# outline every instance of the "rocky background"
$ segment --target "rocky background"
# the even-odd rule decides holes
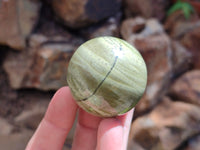
[[[145,93],[142,99],[136,108],[129,139],[128,150],[200,150],[200,23],[199,14],[195,12],[186,20],[182,11],[177,11],[169,16],[166,15],[167,11],[172,5],[172,1],[160,0],[53,0],[0,0],[0,149],[5,150],[23,150],[44,114],[51,97],[58,88],[67,85],[66,80],[67,65],[71,56],[79,45],[89,39],[100,36],[108,35],[123,38],[136,47],[142,54],[146,62],[148,70],[148,85]],[[70,149],[73,138],[73,128],[65,143],[64,150]]]

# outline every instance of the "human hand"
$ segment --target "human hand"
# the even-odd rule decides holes
[[[133,109],[125,114],[123,115],[111,118],[102,118],[94,116],[90,114],[79,108],[73,99],[68,87],[63,87],[56,92],[51,101],[49,105],[46,113],[39,126],[27,145],[26,150],[62,150],[66,137],[72,126],[75,119],[76,113],[78,109],[79,111],[78,120],[72,146],[72,150],[126,150],[128,138],[129,131],[133,113]]]

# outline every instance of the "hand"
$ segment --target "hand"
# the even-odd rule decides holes
[[[131,121],[132,120],[133,110],[132,110],[125,114],[121,116],[110,118],[102,118],[91,115],[86,112],[78,107],[73,99],[68,87],[63,87],[56,92],[49,105],[47,111],[45,115],[33,136],[27,145],[26,150],[62,150],[66,137],[72,126],[76,115],[77,110],[79,109],[79,113],[78,122],[76,128],[74,139],[73,138],[72,150],[126,150]]]

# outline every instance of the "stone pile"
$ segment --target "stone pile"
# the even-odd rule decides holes
[[[128,150],[200,150],[200,144],[200,66],[200,22],[199,16],[194,12],[189,19],[185,19],[182,12],[178,11],[169,16],[166,15],[166,11],[171,6],[170,1],[156,0],[151,0],[147,1],[143,0],[75,0],[46,1],[34,0],[1,0],[0,5],[0,94],[1,99],[0,106],[0,146],[5,150],[19,150],[23,149],[44,115],[50,99],[54,92],[59,88],[66,85],[66,75],[68,63],[72,55],[79,45],[89,39],[101,36],[112,36],[119,37],[127,41],[138,49],[144,58],[147,65],[148,75],[148,82],[145,94],[139,103],[136,107],[129,138]],[[73,140],[74,126],[66,142],[64,149],[69,149]]]

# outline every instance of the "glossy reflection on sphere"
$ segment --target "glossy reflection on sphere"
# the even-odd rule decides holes
[[[133,108],[140,99],[145,91],[147,79],[147,71],[145,63],[142,57],[138,51],[133,47],[125,41],[117,38],[111,37],[100,37],[88,41],[81,45],[76,51],[72,57],[69,63],[67,77],[67,81],[73,96],[76,101],[78,105],[86,111],[95,115],[103,117],[110,117],[122,114],[128,111]]]

